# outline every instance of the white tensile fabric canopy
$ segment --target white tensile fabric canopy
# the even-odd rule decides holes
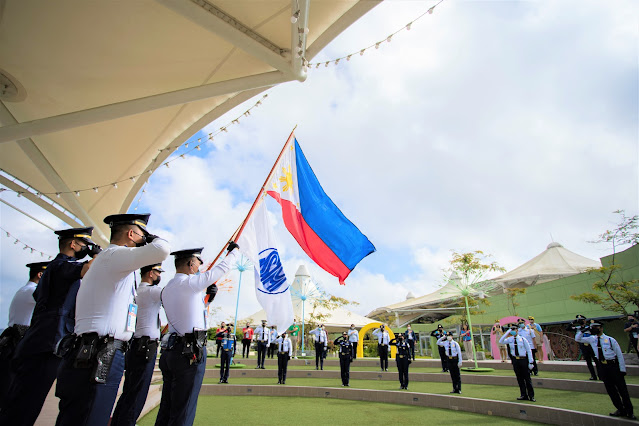
[[[149,175],[181,144],[203,127],[234,107],[279,83],[307,78],[302,61],[310,60],[332,40],[382,0],[279,0],[257,1],[229,0],[160,0],[104,1],[67,0],[45,1],[4,0],[0,4],[0,100],[0,184],[34,202],[72,226],[95,226],[95,240],[105,244],[107,227],[101,220],[109,214],[126,212]]]

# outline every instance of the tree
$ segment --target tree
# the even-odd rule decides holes
[[[586,303],[599,305],[602,309],[627,315],[629,307],[639,308],[639,279],[626,280],[623,275],[622,265],[617,263],[615,257],[618,248],[628,245],[636,245],[639,241],[639,234],[637,230],[639,226],[639,216],[635,215],[630,217],[626,215],[624,210],[616,210],[615,214],[619,215],[619,221],[614,229],[603,231],[593,243],[611,244],[612,250],[610,265],[587,269],[588,273],[598,277],[592,286],[596,293],[585,293],[571,296],[572,299]]]
[[[518,316],[517,312],[517,308],[520,304],[516,300],[518,296],[526,292],[526,288],[507,288],[506,291],[506,295],[508,310],[513,316]]]

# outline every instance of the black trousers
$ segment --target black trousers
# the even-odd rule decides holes
[[[216,339],[216,357],[219,357],[219,353],[221,349],[221,343],[222,343],[221,339]]]
[[[349,356],[344,356],[340,355],[340,369],[342,384],[345,385],[349,385],[350,372],[350,368],[351,360]]]
[[[408,355],[396,355],[396,362],[398,370],[400,386],[406,388],[407,388],[409,381],[408,375],[409,369],[409,364],[410,360]]]
[[[322,367],[321,368],[323,371],[323,364],[324,356],[323,358],[324,347],[324,343],[319,342],[315,342],[315,352],[316,368]]]
[[[632,337],[632,335],[629,336],[629,341],[633,348],[634,348],[635,352],[639,358],[638,341],[639,339]]]
[[[388,345],[379,345],[378,343],[378,352],[380,359],[380,366],[382,370],[387,370],[388,368]]]
[[[220,376],[220,380],[224,382],[228,381],[230,367],[230,363],[232,355],[231,350],[222,349],[221,352]]]
[[[358,342],[351,342],[353,349],[353,360],[355,360],[357,356],[357,350]]]
[[[0,425],[33,425],[38,417],[48,394],[56,378],[61,359],[52,353],[40,353],[12,359],[12,372],[14,380],[10,384],[4,406],[0,412]]]
[[[411,339],[408,339],[407,342],[409,346],[410,354],[413,360],[415,360],[415,341]]]
[[[267,357],[272,359],[277,351],[277,349],[278,345],[274,343],[271,343],[268,348],[267,353]]]
[[[597,363],[597,368],[599,373],[599,377],[603,382],[607,392],[614,406],[621,412],[626,415],[633,414],[633,408],[628,391],[624,376],[620,373],[618,361],[614,360],[612,361],[606,361],[606,365],[600,362]]]
[[[242,351],[242,358],[248,358],[249,356],[250,350],[250,346],[251,340],[249,339],[242,339],[243,350]]]
[[[258,340],[257,347],[257,366],[260,367],[264,367],[264,362],[266,355],[267,347],[267,343],[265,342],[259,342]]]
[[[460,371],[458,363],[459,361],[458,357],[451,358],[447,357],[447,365],[453,386],[453,391],[457,392],[461,392],[461,378]]]
[[[124,425],[135,426],[136,422],[144,407],[150,385],[157,356],[157,350],[148,360],[143,356],[139,355],[135,349],[135,345],[125,353],[125,379],[122,393],[119,398],[111,422],[111,426],[122,426]]]
[[[590,345],[586,346],[586,345],[580,343],[579,346],[584,359],[586,360],[587,366],[592,378],[597,378],[597,374],[595,369],[593,365],[593,361],[595,360],[595,356],[591,346]]]
[[[449,371],[448,370],[447,355],[446,357],[445,348],[442,346],[438,346],[438,349],[440,357],[442,369],[445,372]]]
[[[286,379],[288,362],[290,357],[289,356],[288,352],[283,352],[285,353],[278,353],[278,382],[284,384]]]
[[[516,357],[512,357],[512,364],[517,380],[520,390],[520,396],[530,398],[534,398],[534,391],[530,374],[530,370],[528,368],[528,357],[520,357],[520,359],[516,359]]]
[[[536,360],[537,349],[532,349],[531,347],[531,350],[533,358],[533,366],[532,373],[536,375],[538,374],[537,359]]]

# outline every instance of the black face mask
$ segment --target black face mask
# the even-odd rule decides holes
[[[75,251],[75,256],[73,256],[77,259],[82,259],[87,256],[87,255],[89,252],[89,247],[86,245],[82,247],[83,248],[79,251]]]
[[[600,328],[598,327],[591,327],[591,330],[590,330],[592,334],[597,335],[599,334],[600,330]]]
[[[160,277],[156,278],[156,279],[152,281],[152,285],[158,285],[160,283],[161,279],[161,277]]]
[[[136,243],[136,247],[141,247],[147,244],[147,239],[145,235],[142,236],[142,241],[138,243]]]

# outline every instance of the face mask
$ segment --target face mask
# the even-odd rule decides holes
[[[587,331],[582,334],[586,337],[592,336],[590,335],[592,334],[588,331]]]
[[[153,285],[158,285],[160,283],[161,279],[161,277],[159,277],[154,280],[152,282]]]
[[[87,255],[89,251],[89,247],[85,245],[80,251],[76,251],[74,257],[77,259],[83,259]]]
[[[452,341],[453,337],[452,339],[452,336],[447,336],[447,340],[450,341]]]
[[[136,243],[136,247],[141,247],[145,245],[146,245],[147,241],[146,240],[146,236],[142,236],[142,238],[141,242]]]
[[[516,330],[512,330],[511,329],[510,334],[514,336],[515,334],[516,336],[517,332]]]
[[[525,327],[525,324],[521,323],[523,324],[519,324],[519,328],[522,329]]]
[[[592,327],[594,328],[591,328],[591,333],[596,335],[599,334],[600,330],[600,329],[596,327]]]

